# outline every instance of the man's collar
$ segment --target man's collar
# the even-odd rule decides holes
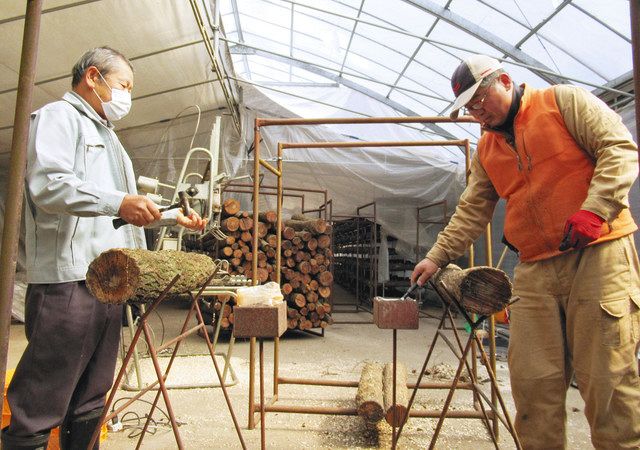
[[[513,84],[514,86],[510,108],[504,123],[498,126],[494,127],[483,127],[484,130],[502,133],[506,133],[513,134],[513,130],[514,122],[516,116],[520,108],[525,86],[524,84],[520,85]]]
[[[111,122],[100,117],[99,115],[88,102],[85,101],[80,95],[73,91],[69,91],[64,94],[63,99],[71,104],[82,113],[89,117],[91,119],[98,122],[103,125],[110,129],[114,129],[114,126]]]

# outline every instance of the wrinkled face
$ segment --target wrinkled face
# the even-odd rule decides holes
[[[116,65],[108,74],[102,73],[102,74],[96,69],[94,74],[92,75],[92,79],[95,84],[94,89],[101,99],[106,102],[111,100],[111,89],[119,89],[131,92],[133,87],[133,73],[130,67],[124,62]]]
[[[465,106],[469,114],[479,121],[483,126],[494,127],[498,126],[504,123],[506,119],[511,105],[513,84],[510,78],[507,74],[502,74],[492,83],[488,87],[480,88]]]

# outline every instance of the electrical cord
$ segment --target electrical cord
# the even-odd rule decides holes
[[[116,415],[114,419],[122,424],[121,431],[130,430],[126,437],[132,438],[136,438],[140,436],[148,417],[148,414],[141,415],[134,411],[127,411],[120,420]],[[147,434],[154,435],[159,429],[166,428],[171,428],[171,421],[169,415],[160,407],[156,404],[155,410],[161,411],[163,417],[159,420],[155,420],[152,416],[149,420],[150,424],[147,428]],[[117,405],[122,402],[131,400],[134,397],[121,397],[113,403],[111,411],[112,413],[117,409]],[[153,406],[153,403],[147,400],[141,399],[135,400]],[[186,424],[186,422],[176,421],[177,425],[181,426]]]

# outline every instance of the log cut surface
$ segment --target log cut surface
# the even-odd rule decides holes
[[[397,363],[396,382],[396,401],[394,405],[393,400],[393,366],[391,362],[384,365],[383,374],[383,390],[385,414],[385,418],[389,425],[399,427],[404,421],[408,411],[409,393],[407,386],[407,370],[405,364]]]
[[[456,265],[450,264],[438,273],[436,282],[442,282],[461,304],[466,311],[482,315],[490,315],[503,310],[507,305],[512,297],[512,284],[504,271],[490,267],[480,266],[466,269],[462,269]]]
[[[214,262],[209,256],[172,250],[154,251],[139,249],[111,249],[102,253],[90,264],[86,278],[87,287],[94,296],[104,303],[120,304],[130,300],[149,302],[155,300],[177,274],[181,276],[168,293],[179,294],[198,289],[211,275],[214,270]]]

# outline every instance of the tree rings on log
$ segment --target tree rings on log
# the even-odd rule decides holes
[[[408,411],[409,392],[407,386],[407,370],[405,364],[397,363],[396,380],[396,401],[394,405],[393,400],[393,367],[392,363],[386,363],[383,369],[383,394],[385,413],[385,418],[388,424],[399,428],[406,419]]]
[[[440,270],[436,278],[436,283],[442,282],[448,290],[459,302],[466,311],[482,315],[491,315],[503,310],[507,305],[512,297],[512,285],[507,275],[501,270],[490,267],[482,266],[464,269],[450,263],[448,266]]]

